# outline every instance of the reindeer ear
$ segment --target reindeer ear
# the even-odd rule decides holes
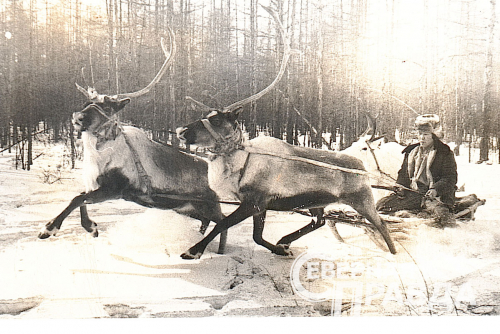
[[[130,104],[131,99],[129,98],[123,98],[125,99],[118,100],[116,104],[116,109],[117,111],[120,110],[125,107],[129,102]]]
[[[238,118],[239,115],[243,108],[241,107],[239,107],[239,108],[235,110],[228,113],[227,113],[229,121],[235,122]]]
[[[119,111],[125,107],[130,101],[130,98],[119,99],[115,96],[109,96],[105,95],[104,98],[104,103],[109,105],[113,108],[115,112]]]
[[[243,109],[243,106],[241,106],[236,109],[228,113],[229,119],[232,121],[236,121],[238,118],[240,114]]]
[[[233,113],[236,115],[237,118],[239,115],[243,110],[243,106],[241,106],[239,107],[232,112]]]

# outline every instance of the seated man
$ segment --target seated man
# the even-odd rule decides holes
[[[442,226],[455,222],[451,210],[454,204],[457,176],[457,168],[454,155],[450,148],[439,139],[435,133],[438,127],[439,116],[431,114],[417,116],[415,123],[418,133],[419,143],[410,145],[403,150],[404,160],[397,179],[396,192],[379,200],[377,204],[377,210],[384,212],[395,212],[401,210],[422,210],[426,211],[438,219],[438,223]]]

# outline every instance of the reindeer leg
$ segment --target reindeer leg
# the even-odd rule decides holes
[[[219,245],[217,253],[220,254],[224,254],[227,241],[228,232],[229,231],[225,230],[220,233],[219,241]]]
[[[385,224],[380,218],[375,208],[375,204],[372,193],[370,188],[366,187],[356,193],[351,194],[345,198],[345,203],[349,205],[374,225],[382,236],[392,254],[396,254],[396,250]]]
[[[219,247],[217,253],[220,254],[224,254],[227,241],[227,235],[228,233],[226,229],[225,231],[221,232],[219,240]],[[199,230],[202,235],[204,235],[206,231],[209,226],[211,220],[202,218],[204,219],[200,219],[201,223],[201,225]]]
[[[203,236],[204,235],[209,225],[210,221],[217,223],[221,222],[225,217],[221,211],[220,205],[218,203],[215,205],[212,203],[203,203],[199,203],[191,204],[195,205],[196,214],[190,216],[201,221],[200,232]],[[225,249],[227,240],[227,235],[228,233],[226,229],[225,231],[221,232],[219,242],[218,254],[224,254]]]
[[[103,190],[100,188],[92,192],[87,193],[83,193],[73,198],[69,205],[55,218],[46,224],[45,228],[39,233],[38,238],[45,239],[56,234],[59,230],[64,220],[71,212],[77,208],[82,206],[86,202],[98,203],[113,198],[108,190]]]
[[[212,213],[210,217],[211,220],[218,224],[225,218],[225,216],[222,212],[219,204],[215,205],[215,206],[211,205],[211,209]],[[227,241],[228,232],[227,229],[220,233],[219,241],[219,245],[217,253],[220,254],[224,254]]]
[[[88,194],[83,193],[73,198],[69,205],[55,218],[46,224],[45,228],[39,233],[38,238],[45,239],[56,234],[61,227],[62,223],[67,216],[75,209],[83,205],[86,199]]]
[[[253,215],[253,222],[254,226],[253,233],[253,239],[257,244],[262,246],[268,249],[273,253],[279,255],[287,256],[293,254],[289,250],[287,245],[281,244],[274,245],[263,239],[263,232],[265,223],[266,211],[264,211],[257,214]]]
[[[84,204],[80,206],[80,210],[81,222],[82,227],[94,237],[98,237],[98,232],[96,223],[90,219],[88,214],[86,204]]]
[[[276,245],[283,245],[288,248],[292,242],[309,233],[325,225],[325,220],[323,216],[324,210],[323,208],[319,209],[311,209],[310,212],[316,216],[316,221],[311,219],[311,222],[307,225],[292,233],[285,236],[278,241]]]
[[[201,225],[199,231],[202,235],[204,235],[209,225],[210,221],[209,219],[200,219],[201,223]]]
[[[184,259],[199,259],[203,253],[206,247],[216,236],[225,231],[229,228],[239,223],[259,211],[258,206],[256,206],[247,202],[243,202],[234,212],[224,219],[214,227],[212,231],[199,242],[192,247],[186,252],[180,256]]]

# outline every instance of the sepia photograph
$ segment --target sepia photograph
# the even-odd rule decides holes
[[[126,318],[140,320],[138,330],[148,332],[153,317],[165,325],[177,320],[221,331],[255,326],[255,321],[291,319],[284,328],[300,329],[298,320],[321,327],[357,323],[369,328],[396,319],[399,330],[434,319],[445,319],[444,328],[467,319],[479,324],[500,314],[500,217],[500,80],[500,4],[491,0],[0,0],[0,326],[29,326],[30,321],[118,321],[127,330]]]

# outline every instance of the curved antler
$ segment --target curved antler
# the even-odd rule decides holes
[[[194,104],[198,107],[204,112],[208,112],[213,110],[214,109],[210,107],[201,102],[198,101],[189,96],[186,96],[185,99],[192,102]]]
[[[76,86],[78,90],[84,94],[88,99],[90,99],[90,95],[89,92],[82,87],[77,83],[75,83]],[[90,87],[89,88],[90,90]]]
[[[84,94],[87,98],[89,100],[95,100],[99,102],[103,102],[100,100],[102,100],[104,95],[100,95],[93,87],[88,87],[88,89],[86,90],[77,83],[75,83],[76,86],[78,90]]]
[[[371,136],[368,140],[368,142],[370,142],[374,140],[376,132],[376,120],[377,116],[374,117],[369,111],[363,111],[367,119],[367,127],[366,129],[360,137],[364,137],[364,136],[368,135],[368,133],[372,132]]]
[[[162,50],[167,58],[164,62],[160,70],[151,82],[145,87],[138,91],[130,93],[125,93],[117,94],[118,97],[137,97],[142,95],[148,93],[151,89],[159,81],[171,64],[173,59],[176,52],[176,48],[175,37],[171,28],[169,26],[168,29],[170,40],[170,54],[166,49],[164,44],[164,40],[162,37],[161,42]]]
[[[151,82],[145,87],[136,92],[116,94],[116,97],[137,97],[142,95],[148,93],[155,84],[159,82],[162,77],[171,64],[174,58],[176,51],[175,35],[170,27],[168,27],[168,30],[170,42],[170,53],[166,48],[164,44],[164,38],[161,39],[161,46],[164,53],[166,57],[167,57],[159,71]],[[99,94],[94,88],[90,87],[86,90],[77,83],[75,83],[78,90],[86,96],[88,100],[95,100],[99,101],[103,99],[104,95]]]
[[[281,79],[285,71],[291,52],[289,39],[282,24],[277,15],[271,8],[261,5],[273,18],[278,26],[284,45],[284,50],[282,62],[280,69],[277,76],[271,84],[261,91],[251,96],[239,101],[232,104],[226,107],[221,111],[224,113],[231,112],[247,104],[257,100],[270,91]]]

